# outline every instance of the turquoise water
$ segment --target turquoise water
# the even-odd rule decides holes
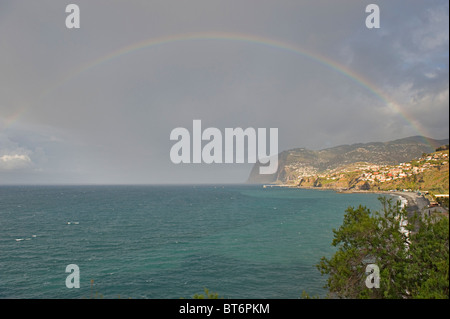
[[[333,237],[332,229],[339,227],[348,206],[364,205],[372,209],[380,209],[377,194],[338,194],[332,191],[277,188],[263,188],[259,186],[202,186],[0,186],[0,298],[89,298],[93,296],[108,298],[187,298],[203,291],[203,286],[226,298],[300,298],[303,290],[312,295],[326,296],[323,287],[326,280],[315,267],[322,256],[330,257],[335,249],[330,245]],[[68,289],[64,283],[68,274],[65,270],[68,264],[77,264],[80,270],[80,288]]]

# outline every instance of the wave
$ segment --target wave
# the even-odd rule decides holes
[[[402,209],[406,206],[408,202],[406,198],[401,196],[398,196],[398,201],[400,201],[400,208],[402,208]]]

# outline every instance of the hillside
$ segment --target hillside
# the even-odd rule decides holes
[[[359,163],[353,164],[313,176],[299,178],[298,180],[285,183],[293,186],[306,187],[313,187],[340,190],[381,190],[385,191],[394,190],[401,190],[428,191],[435,194],[448,194],[449,188],[449,151],[445,150],[422,155],[419,159],[394,165],[379,165],[364,163]]]
[[[449,193],[449,160],[448,162],[449,150],[441,151],[435,152],[416,160],[410,162],[410,166],[412,169],[417,168],[417,173],[408,175],[403,178],[393,179],[380,183],[374,183],[373,188],[377,188],[381,190],[401,189],[422,190],[426,190],[436,194]]]
[[[427,138],[420,136],[415,136],[387,142],[360,143],[351,145],[343,145],[316,151],[299,148],[281,152],[279,155],[279,163],[277,173],[270,175],[259,175],[259,163],[255,164],[248,179],[248,183],[294,183],[303,181],[304,184],[316,186],[321,182],[316,179],[334,171],[338,171],[351,174],[351,165],[365,164],[366,165],[396,165],[400,163],[408,162],[419,158],[425,153],[433,153],[438,147],[449,143],[448,139],[442,140],[438,140]],[[352,175],[347,177],[351,179]]]

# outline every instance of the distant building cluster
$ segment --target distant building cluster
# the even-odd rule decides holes
[[[344,178],[348,178],[349,174],[354,174],[352,178],[362,182],[375,183],[382,183],[399,179],[419,174],[430,168],[448,164],[448,152],[438,152],[431,154],[425,154],[421,157],[408,163],[401,163],[397,165],[378,165],[364,162],[360,163],[356,163],[343,167],[329,170],[320,174],[314,167],[300,163],[286,165],[285,169],[286,173],[285,180],[293,182],[313,178],[319,178],[331,181],[337,181]]]
[[[295,164],[290,164],[285,166],[285,169],[292,173],[288,176],[288,180],[291,179],[299,179],[307,177],[317,176],[318,172],[314,167],[307,165],[306,165],[299,163],[293,163]]]
[[[361,178],[362,181],[375,182],[379,182],[381,183],[419,174],[430,168],[441,165],[444,165],[448,163],[448,153],[436,153],[432,155],[428,155],[410,163],[401,163],[398,165],[370,165],[366,167],[362,167],[359,169],[362,173]]]

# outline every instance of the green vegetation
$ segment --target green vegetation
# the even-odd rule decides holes
[[[210,291],[206,288],[204,288],[204,294],[195,294],[193,297],[193,299],[224,299],[221,297],[219,297],[217,293],[208,292]]]
[[[401,231],[399,221],[407,217],[405,209],[401,209],[399,204],[393,204],[391,199],[380,197],[383,208],[380,212],[372,212],[362,205],[357,208],[349,207],[346,212],[343,223],[338,230],[333,230],[334,238],[332,245],[336,247],[337,251],[330,259],[323,257],[317,267],[323,275],[328,275],[327,286],[330,297],[347,298],[391,298],[395,299],[412,298],[449,298],[449,221],[447,216],[417,216],[408,219],[409,223],[406,227],[410,234]],[[371,263],[376,264],[380,271],[380,283],[379,288],[368,288],[365,283],[367,277],[366,266]]]

